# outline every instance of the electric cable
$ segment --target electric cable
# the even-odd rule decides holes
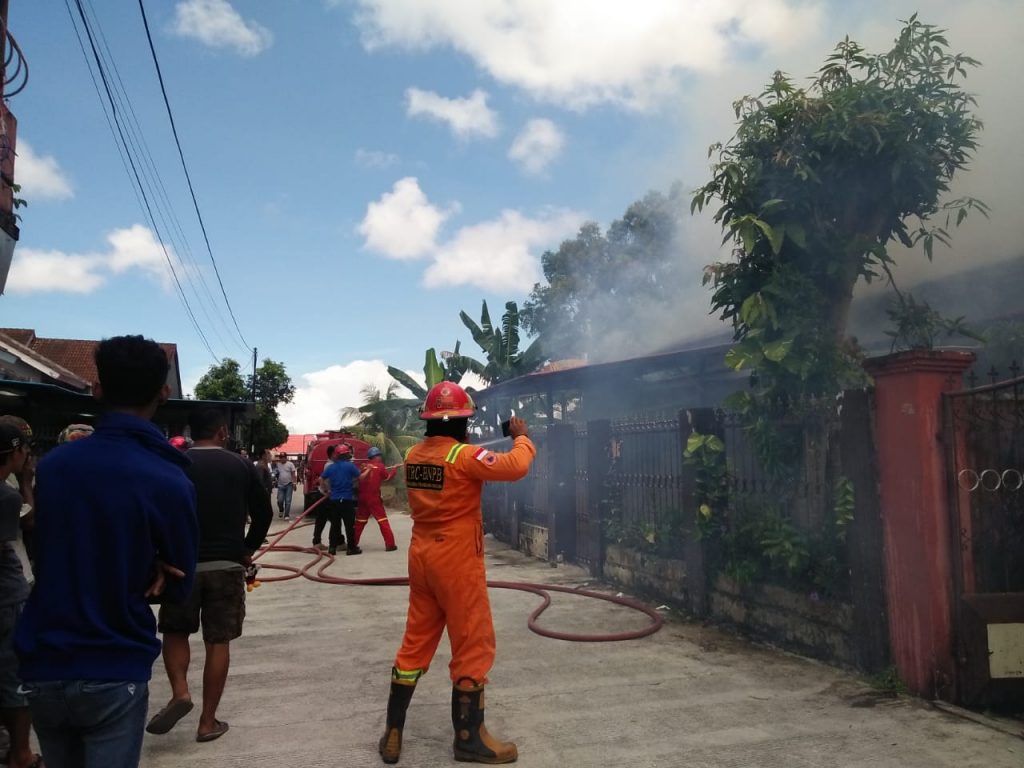
[[[227,308],[236,330],[246,349],[251,348],[242,333],[226,292],[210,243],[194,190],[179,138],[173,114],[165,86],[160,66],[148,23],[143,0],[139,0],[139,6],[148,43],[157,74],[160,87],[176,145],[196,213],[210,259]]]
[[[528,616],[527,625],[531,632],[545,637],[573,642],[613,642],[638,639],[652,635],[660,630],[664,624],[664,617],[654,609],[636,600],[591,590],[558,585],[511,581],[489,581],[486,586],[495,589],[503,589],[526,592],[541,597],[542,603]],[[636,630],[614,633],[582,633],[564,632],[545,628],[539,624],[540,617],[551,604],[551,592],[601,600],[645,614],[651,620],[648,625]],[[335,557],[312,547],[279,544],[281,540],[303,522],[304,518],[328,498],[324,497],[308,507],[291,525],[262,547],[253,558],[254,563],[270,552],[308,553],[314,558],[303,567],[269,563],[262,563],[261,568],[283,571],[284,575],[259,578],[261,582],[283,581],[302,577],[320,583],[349,586],[409,586],[409,576],[350,579],[327,575],[326,570],[335,562]]]
[[[139,160],[140,173],[152,194],[155,208],[175,251],[180,257],[185,281],[190,288],[199,307],[220,344],[225,348],[231,346],[221,334],[217,320],[236,345],[236,340],[208,286],[203,271],[196,262],[191,248],[152,156],[142,128],[110,47],[91,0],[86,0],[100,45],[99,49],[107,67],[114,75],[111,81],[112,89],[127,131],[130,149]],[[205,301],[196,285],[196,281],[203,290]],[[212,316],[208,306],[213,308],[216,319]],[[195,264],[194,268],[189,267],[188,260]]]
[[[219,363],[220,359],[214,352],[190,305],[162,236],[156,223],[152,208],[144,190],[136,163],[128,150],[128,145],[121,125],[117,118],[117,110],[103,64],[96,47],[92,31],[80,0],[73,0],[77,9],[96,64],[97,70],[104,87],[114,119],[114,124],[120,144],[124,147],[127,161],[139,193],[143,207],[160,245],[182,303],[195,331],[212,357]],[[68,0],[64,1],[77,36],[79,32]],[[90,61],[80,36],[79,41],[88,66]]]

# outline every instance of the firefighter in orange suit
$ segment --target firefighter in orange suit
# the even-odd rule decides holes
[[[495,740],[484,727],[484,687],[495,656],[495,637],[487,592],[480,502],[483,481],[514,481],[525,477],[536,452],[523,419],[511,419],[512,450],[502,454],[467,444],[467,423],[476,409],[468,393],[452,382],[442,382],[429,390],[419,417],[426,421],[426,438],[409,451],[405,463],[406,482],[413,523],[412,540],[408,555],[410,594],[406,630],[393,667],[385,730],[378,747],[385,764],[399,760],[406,712],[417,682],[430,665],[443,631],[447,628],[451,648],[452,712],[455,760],[493,764],[514,762],[517,758],[516,744]]]

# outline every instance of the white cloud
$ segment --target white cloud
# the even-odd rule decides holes
[[[456,136],[464,139],[476,136],[492,137],[498,134],[497,114],[487,106],[488,95],[482,90],[477,89],[467,98],[446,98],[434,92],[409,87],[406,92],[407,104],[407,115],[412,116],[423,116],[447,123]]]
[[[455,202],[445,211],[434,206],[420,188],[416,178],[407,177],[396,182],[392,192],[384,194],[380,200],[369,204],[366,216],[357,229],[365,238],[365,247],[389,258],[410,260],[429,256],[433,262],[424,273],[424,285],[429,288],[470,285],[497,292],[529,291],[541,276],[536,249],[554,244],[573,234],[584,220],[581,213],[563,210],[550,210],[537,217],[529,217],[516,210],[506,210],[496,219],[462,227],[447,241],[437,242],[441,224],[461,207]]]
[[[471,4],[454,0],[359,0],[355,19],[368,50],[393,46],[414,51],[447,46],[466,55],[497,81],[521,88],[538,98],[577,108],[608,102],[639,109],[656,106],[660,97],[685,74],[715,72],[739,52],[797,50],[823,21],[822,2],[811,0],[657,0],[629,3],[614,0],[475,0]]]
[[[391,192],[383,194],[379,201],[369,203],[366,214],[357,231],[365,237],[365,247],[389,258],[402,260],[415,259],[430,253],[435,247],[435,242],[441,226],[453,210],[442,210],[431,204],[420,188],[416,177],[406,177],[396,182]]]
[[[508,152],[508,157],[521,165],[526,172],[535,175],[542,173],[550,163],[561,154],[565,143],[565,136],[555,123],[547,119],[540,118],[529,120],[514,140]]]
[[[538,258],[534,254],[535,249],[558,241],[573,234],[582,222],[582,216],[574,212],[564,211],[553,212],[540,218],[533,219],[513,210],[505,210],[498,219],[461,228],[450,241],[440,246],[434,257],[434,263],[425,271],[424,284],[428,287],[447,287],[461,285],[474,285],[497,293],[528,292],[540,278]]]
[[[267,49],[272,44],[272,33],[257,22],[244,20],[227,0],[184,0],[176,5],[172,31],[181,36],[195,39],[212,48],[229,48],[244,56],[254,56]]]
[[[166,291],[171,289],[172,279],[163,250],[151,231],[142,225],[134,225],[128,228],[112,230],[106,237],[109,247],[106,251],[97,253],[73,253],[24,247],[17,249],[13,260],[6,290],[11,293],[65,293],[88,294],[103,286],[112,275],[118,275],[131,270],[140,270],[159,281]],[[186,268],[169,248],[168,253],[182,280]]]
[[[74,197],[72,185],[54,157],[46,155],[37,155],[31,146],[24,138],[19,138],[17,145],[17,152],[15,176],[22,189],[21,195],[31,203],[40,200],[60,200]]]
[[[385,169],[397,164],[400,158],[397,154],[376,150],[367,150],[359,147],[354,154],[354,162],[359,166],[366,168],[374,168]]]
[[[365,385],[372,385],[384,390],[393,380],[387,370],[387,364],[380,360],[357,360],[344,365],[334,365],[327,368],[302,375],[293,401],[278,408],[279,417],[292,434],[314,433],[328,429],[337,429],[340,425],[339,412],[346,407],[359,407],[363,401],[361,390]],[[422,380],[422,375],[407,371],[414,379]],[[408,396],[404,388],[401,393]]]
[[[13,294],[22,294],[46,292],[88,294],[102,285],[106,278],[102,270],[102,259],[94,256],[71,254],[56,250],[43,250],[20,247],[16,252],[12,263],[6,288],[7,292]]]

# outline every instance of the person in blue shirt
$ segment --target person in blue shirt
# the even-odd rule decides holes
[[[94,354],[99,378],[92,392],[107,410],[92,436],[57,447],[41,461],[36,472],[35,583],[15,633],[15,649],[20,659],[20,673],[45,763],[53,768],[138,768],[148,705],[148,680],[161,648],[151,602],[159,599],[181,602],[192,592],[199,539],[195,489],[183,470],[191,463],[150,421],[168,395],[168,360],[161,346],[141,336],[123,336],[102,340]]]
[[[345,524],[345,539],[348,543],[346,555],[359,555],[363,551],[356,545],[355,528],[355,515],[358,480],[361,471],[354,465],[352,447],[347,444],[340,444],[335,450],[334,461],[323,470],[320,480],[321,492],[329,498],[324,503],[327,508],[326,516],[330,522],[329,545],[328,553],[334,555],[341,540],[339,520]]]

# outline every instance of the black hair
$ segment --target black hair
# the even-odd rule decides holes
[[[336,449],[336,445],[332,444],[327,446],[326,452],[327,458],[333,458]]]
[[[190,430],[194,440],[208,440],[214,437],[220,428],[227,425],[227,420],[223,410],[213,407],[207,407],[199,410],[192,414],[189,420]]]
[[[448,420],[438,419],[434,419],[426,420],[426,436],[431,437],[440,436],[453,438],[461,442],[466,442],[467,438],[468,418],[453,418]]]
[[[167,382],[170,365],[165,351],[154,341],[139,335],[128,335],[103,339],[95,350],[95,361],[104,404],[111,407],[141,408],[150,405],[157,397],[161,389]]]

